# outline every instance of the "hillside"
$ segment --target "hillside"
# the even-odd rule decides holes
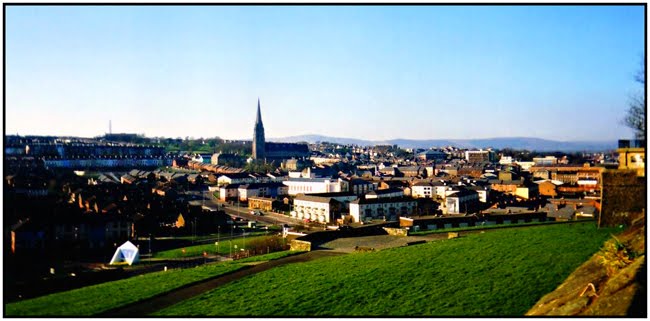
[[[597,229],[592,222],[585,223],[542,226],[518,229],[508,229],[407,247],[389,249],[370,253],[358,253],[279,267],[228,284],[207,293],[160,311],[155,315],[168,316],[197,315],[212,316],[470,316],[522,316],[541,297],[555,288],[577,267],[599,249],[612,230]]]
[[[425,140],[403,139],[397,139],[378,141],[316,135],[301,135],[281,138],[270,138],[269,141],[280,142],[305,142],[312,143],[324,141],[341,144],[354,144],[362,146],[385,145],[397,145],[403,148],[422,148],[427,149],[433,147],[455,146],[461,148],[486,148],[490,147],[500,149],[504,148],[523,149],[539,151],[562,151],[566,152],[579,151],[603,151],[616,149],[616,141],[571,141],[567,142],[527,137],[510,137],[479,139],[431,139]]]

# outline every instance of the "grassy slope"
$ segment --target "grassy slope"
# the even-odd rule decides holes
[[[305,253],[304,251],[296,251],[286,250],[288,251],[283,251],[275,252],[267,254],[254,256],[238,260],[235,262],[240,263],[257,262],[274,260],[289,256]]]
[[[105,311],[163,293],[187,284],[234,271],[242,267],[242,263],[274,260],[284,257],[303,253],[294,251],[283,251],[256,256],[232,262],[227,262],[202,266],[195,268],[170,270],[166,272],[156,272],[116,281],[109,282],[45,296],[15,303],[7,304],[5,312],[7,316],[79,316],[90,315]]]
[[[291,316],[361,316],[382,315],[405,316],[451,316],[456,315],[521,316],[541,297],[555,288],[578,266],[599,249],[612,230],[599,230],[591,223],[539,226],[522,229],[509,229],[403,248],[397,248],[371,253],[360,253],[279,267],[232,283],[159,312],[158,315],[191,315],[195,314],[219,316],[238,315],[268,316],[272,315]]]
[[[195,268],[170,270],[165,272],[155,272],[115,281],[95,285],[18,302],[5,305],[5,316],[87,316],[105,311],[160,294],[193,282],[198,281],[239,269],[244,265],[233,263],[223,263],[201,266]]]
[[[201,256],[205,250],[208,254],[215,254],[217,247],[213,242],[209,244],[206,244],[184,247],[185,251],[184,255],[181,248],[154,253],[153,258],[177,258]],[[254,241],[265,239],[272,236],[248,236],[245,238],[237,238],[232,240],[232,244],[229,240],[221,240],[219,243],[219,253],[223,255],[229,254],[232,246],[232,250],[233,252],[241,250],[245,244],[243,243],[249,244]],[[235,244],[237,247],[235,250]]]
[[[463,227],[450,228],[431,230],[422,230],[415,232],[409,231],[409,235],[419,236],[423,235],[427,235],[441,233],[453,232],[462,231],[468,231],[482,229],[489,229],[509,227],[530,226],[540,225],[559,224],[566,224],[563,222],[532,222],[528,223],[521,223],[505,225],[501,224],[497,225],[471,226]]]

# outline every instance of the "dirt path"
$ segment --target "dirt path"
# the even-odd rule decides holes
[[[324,251],[313,251],[302,254],[287,257],[259,264],[246,267],[240,270],[179,289],[160,295],[98,314],[97,317],[143,317],[167,307],[201,294],[220,286],[247,276],[257,273],[279,266],[287,264],[310,261],[318,258],[341,255],[346,253],[331,251]]]

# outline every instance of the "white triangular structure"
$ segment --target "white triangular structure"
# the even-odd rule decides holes
[[[118,264],[124,262],[130,265],[139,261],[139,249],[133,244],[129,241],[127,241],[119,247],[118,247],[109,264]]]

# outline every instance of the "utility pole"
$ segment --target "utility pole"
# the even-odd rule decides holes
[[[196,220],[196,216],[195,215],[193,222],[193,239],[192,243],[196,242],[195,241],[197,232],[197,228],[196,224],[197,224]]]

